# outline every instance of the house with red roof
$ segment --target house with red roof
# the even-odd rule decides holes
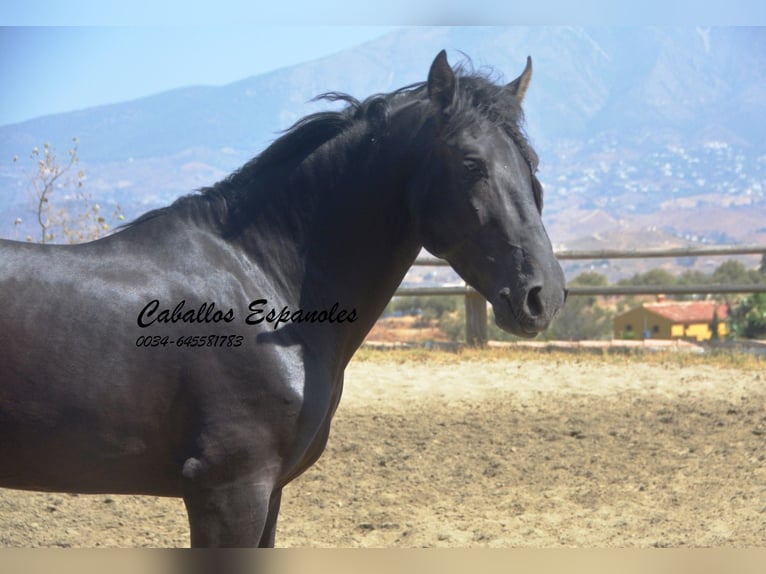
[[[717,337],[724,338],[728,332],[726,323],[727,306],[714,301],[672,301],[662,300],[657,302],[645,303],[616,317],[614,321],[614,335],[616,339],[684,339],[702,341],[711,339],[713,335],[713,326],[717,329]]]

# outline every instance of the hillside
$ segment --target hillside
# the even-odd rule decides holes
[[[495,75],[510,79],[518,74],[528,53],[534,58],[534,77],[526,102],[527,132],[541,157],[540,178],[546,189],[546,222],[557,247],[613,245],[617,238],[641,240],[641,246],[701,243],[766,243],[766,139],[766,28],[601,28],[545,27],[523,28],[420,27],[401,30],[349,51],[219,87],[185,87],[146,98],[37,119],[0,128],[0,236],[12,237],[14,218],[23,218],[21,235],[29,224],[31,203],[22,170],[10,160],[16,155],[23,158],[33,146],[49,141],[63,157],[73,136],[78,137],[86,189],[104,205],[119,203],[128,218],[218,180],[256,154],[297,119],[328,104],[308,101],[318,94],[335,89],[363,97],[422,80],[435,53],[446,47],[454,63],[467,53],[476,69],[491,65]]]

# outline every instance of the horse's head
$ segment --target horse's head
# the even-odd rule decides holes
[[[521,103],[531,77],[531,59],[520,77],[506,86],[498,86],[482,77],[455,75],[443,50],[432,63],[427,83],[429,105],[432,109],[434,126],[430,152],[419,168],[412,189],[414,218],[422,243],[430,252],[447,260],[463,279],[479,291],[493,306],[496,323],[503,329],[522,336],[534,336],[545,329],[563,305],[566,294],[564,274],[555,256],[541,219],[543,190],[535,175],[537,159],[521,131]]]

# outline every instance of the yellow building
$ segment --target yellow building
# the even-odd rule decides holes
[[[680,338],[700,341],[709,340],[712,336],[711,326],[716,316],[718,323],[718,337],[724,337],[728,332],[726,323],[727,307],[713,301],[661,301],[654,303],[646,303],[614,318],[614,334],[616,339],[673,339]]]

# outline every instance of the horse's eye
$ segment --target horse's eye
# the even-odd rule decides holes
[[[487,176],[488,172],[487,165],[481,158],[470,156],[466,156],[463,160],[463,165],[468,175],[472,178],[482,178]]]

